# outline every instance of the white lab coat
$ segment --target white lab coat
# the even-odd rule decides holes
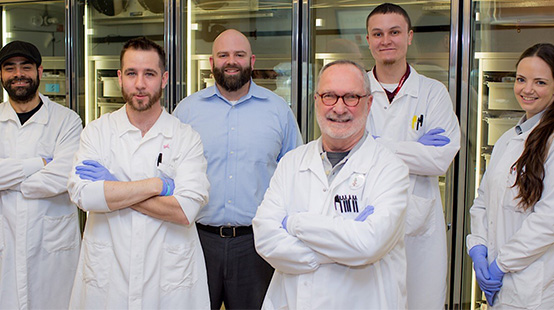
[[[408,276],[407,280],[408,296],[408,305],[410,309],[443,309],[446,297],[446,282],[447,266],[446,231],[440,192],[438,184],[438,176],[445,174],[460,147],[460,129],[449,94],[442,83],[418,74],[412,66],[411,73],[390,105],[383,89],[372,72],[368,72],[373,96],[373,102],[367,123],[367,129],[373,136],[378,136],[377,140],[391,150],[408,165],[410,172],[409,204],[406,216],[406,253],[408,261]],[[450,138],[450,143],[442,147],[426,146],[416,141],[425,133],[437,127],[445,129],[444,135]],[[416,120],[422,116],[422,123]]]
[[[89,212],[85,230],[80,258],[69,308],[140,309],[209,309],[209,300],[204,258],[195,225],[183,226],[153,218],[129,208],[110,212],[105,199],[102,181],[94,182],[80,179],[73,170],[70,176],[68,187],[72,200],[82,209]],[[192,224],[201,207],[207,202],[209,186],[206,174],[206,164],[200,137],[189,125],[183,124],[164,110],[152,128],[142,138],[141,131],[129,123],[125,106],[90,123],[83,132],[79,149],[75,156],[74,165],[80,165],[84,159],[96,160],[107,168],[120,181],[140,180],[164,175],[175,180],[174,195]],[[156,165],[159,153],[162,153],[162,164]]]
[[[369,136],[361,147],[350,157],[330,185],[324,170],[320,150],[321,138],[287,153],[278,165],[269,187],[253,221],[255,243],[258,253],[276,269],[263,304],[263,309],[406,309],[406,261],[403,237],[408,184],[408,168],[387,150]],[[334,201],[336,195],[352,196],[356,195],[360,212],[368,205],[373,205],[376,211],[363,222],[352,221],[359,213],[341,213]],[[281,223],[287,213],[289,217],[287,228],[289,233],[282,228]]]
[[[40,95],[43,105],[22,127],[13,107],[7,102],[0,104],[0,131],[2,135],[0,142],[0,309],[34,309],[38,308],[59,309],[67,308],[74,276],[78,259],[80,236],[76,206],[71,203],[67,190],[67,178],[71,168],[72,158],[77,149],[82,128],[82,121],[76,113]],[[42,158],[52,158],[51,162],[44,166]]]
[[[544,189],[540,200],[532,207],[525,211],[517,206],[519,199],[515,199],[518,193],[518,188],[513,186],[517,174],[510,169],[523,152],[525,141],[532,130],[527,131],[518,136],[513,128],[504,134],[495,144],[488,167],[482,179],[478,192],[478,196],[470,210],[471,218],[471,233],[467,238],[467,249],[480,244],[487,246],[489,264],[496,258],[498,266],[503,272],[507,272],[503,278],[503,285],[494,303],[494,309],[554,309],[554,144],[550,145],[549,153],[545,163]]]

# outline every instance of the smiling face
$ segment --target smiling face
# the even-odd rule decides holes
[[[517,67],[516,74],[516,81],[514,85],[514,93],[519,104],[526,113],[527,120],[545,109],[554,101],[554,80],[553,73],[548,64],[539,57],[534,56],[521,59]]]
[[[159,104],[163,89],[166,86],[168,78],[168,71],[162,71],[159,54],[153,50],[142,50],[130,49],[125,52],[122,61],[122,69],[118,71],[119,82],[121,87],[123,96],[129,108],[139,112],[146,111],[150,109],[154,104]]]
[[[7,59],[1,66],[1,78],[3,86],[12,101],[17,104],[19,103],[24,104],[30,101],[38,95],[38,89],[43,69],[41,65],[37,68],[36,64],[24,57],[18,56]]]
[[[398,62],[406,62],[407,50],[412,41],[413,35],[413,31],[409,29],[408,23],[402,15],[394,13],[376,14],[370,17],[367,24],[367,28],[368,33],[366,37],[371,53],[377,64],[388,65],[394,64]]]
[[[252,70],[256,57],[252,54],[250,44],[245,36],[236,30],[227,30],[220,35],[214,42],[212,49],[212,54],[210,61],[216,84],[228,92],[236,92],[248,87],[251,78]]]
[[[360,98],[358,105],[351,107],[345,105],[343,99],[339,99],[334,105],[328,106],[323,103],[319,95],[315,96],[316,115],[318,123],[322,133],[322,139],[324,148],[328,151],[347,151],[353,148],[363,135],[365,130],[366,122],[371,104],[372,98],[367,92],[364,87],[364,80],[361,72],[354,65],[348,64],[338,64],[328,67],[321,75],[318,85],[317,94],[331,93],[340,96],[347,94],[353,94],[364,97]]]

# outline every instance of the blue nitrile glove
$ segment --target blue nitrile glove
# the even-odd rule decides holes
[[[353,220],[358,221],[365,221],[365,220],[369,215],[373,214],[374,210],[374,207],[370,205],[368,205],[363,211],[358,214],[358,216]]]
[[[281,224],[282,224],[283,229],[288,232],[287,228],[286,224],[287,226],[288,215],[286,215],[283,219]]]
[[[488,306],[489,304],[492,308],[494,302],[494,298],[497,293],[497,291],[493,292],[484,291],[485,296]]]
[[[441,133],[445,132],[445,130],[441,128],[435,128],[430,130],[421,137],[418,140],[418,142],[424,145],[429,146],[434,146],[438,147],[443,146],[449,143],[450,139],[446,136],[440,135]]]
[[[502,280],[505,273],[500,270],[497,264],[496,258],[490,265],[489,268],[489,272],[492,280],[494,280],[499,281],[502,285]]]
[[[491,264],[489,267],[489,272],[492,280],[500,282],[500,286],[498,290],[493,292],[491,292],[490,301],[488,297],[486,302],[492,306],[493,306],[494,298],[497,293],[500,289],[500,288],[503,284],[502,281],[505,273],[500,270],[495,259]],[[485,294],[487,298],[487,293],[485,293]]]
[[[161,193],[158,195],[163,196],[172,196],[174,192],[175,187],[174,183],[174,179],[162,177],[160,178],[163,183],[163,187]]]
[[[84,160],[82,165],[76,167],[76,174],[80,176],[81,179],[96,181],[102,180],[107,181],[118,181],[109,171],[109,170],[104,167],[96,161],[92,160]]]
[[[47,164],[51,162],[53,158],[44,158],[44,159],[46,163]]]
[[[488,266],[487,255],[487,250],[486,246],[482,245],[475,245],[469,252],[474,264],[474,268],[478,284],[483,292],[491,294],[498,291],[502,285],[500,281],[495,280],[491,279]]]

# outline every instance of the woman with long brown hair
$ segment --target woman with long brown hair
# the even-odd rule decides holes
[[[514,86],[514,93],[525,114],[515,127],[506,132],[495,144],[489,165],[479,188],[478,195],[470,211],[471,217],[471,233],[467,238],[467,248],[472,259],[477,280],[489,303],[493,308],[544,309],[554,309],[554,147],[552,142],[554,127],[554,44],[542,43],[531,47],[522,54],[516,65],[516,80]]]

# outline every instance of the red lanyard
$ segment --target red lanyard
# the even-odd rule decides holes
[[[389,92],[388,90],[383,87],[386,93],[389,103],[393,103],[392,102],[394,98],[401,88],[408,77],[410,73],[410,67],[407,63],[407,69],[405,73],[400,80],[397,87],[396,88],[393,92]],[[373,73],[376,80],[379,81],[376,72],[375,68],[372,69]]]

